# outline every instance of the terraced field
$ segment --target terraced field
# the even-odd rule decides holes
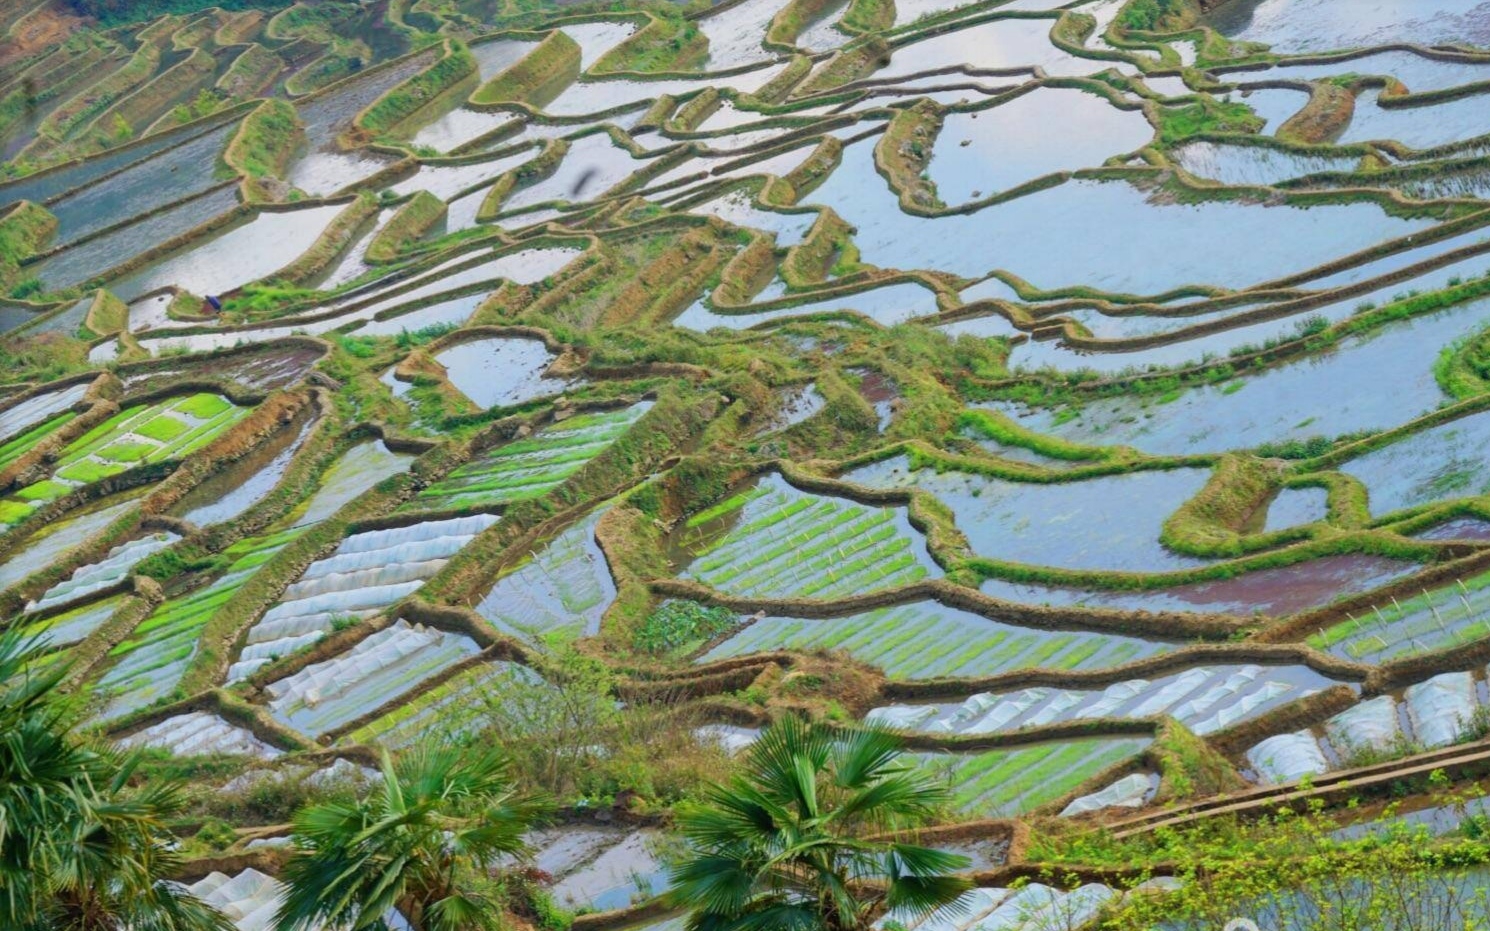
[[[96,737],[148,752],[135,781],[191,773],[181,879],[244,930],[270,927],[292,811],[273,802],[352,790],[312,785],[436,743],[507,742],[523,775],[557,797],[563,816],[531,836],[542,901],[594,931],[681,927],[680,902],[657,902],[678,852],[676,805],[730,772],[761,730],[789,715],[891,728],[954,800],[930,837],[1041,883],[986,872],[961,913],[871,915],[875,928],[1029,931],[1077,931],[1133,900],[1118,866],[1085,885],[1028,861],[1061,850],[1120,857],[1074,838],[1090,827],[1136,832],[1294,791],[1339,805],[1342,780],[1453,820],[1445,835],[1476,843],[1418,768],[1480,792],[1477,749],[1490,732],[1490,106],[1490,11],[1470,0],[1354,4],[1321,0],[739,0],[666,4],[460,2],[172,4],[17,0],[0,15],[0,626],[40,640]],[[304,792],[252,786],[304,778]]]
[[[1140,739],[1091,739],[1053,745],[1037,745],[1020,749],[924,759],[921,764],[945,774],[953,790],[955,802],[961,810],[974,817],[1009,817],[1034,809],[1066,796],[1075,787],[1139,753],[1147,743]]]
[[[108,668],[98,677],[98,690],[109,698],[103,716],[116,717],[154,702],[174,689],[197,650],[199,637],[214,613],[230,600],[242,584],[293,537],[293,531],[274,537],[244,539],[224,552],[231,560],[220,577],[204,586],[165,601],[133,630],[132,635],[110,650]]]
[[[602,512],[596,512],[555,536],[511,572],[500,577],[474,608],[498,629],[521,638],[541,640],[554,637],[598,636],[604,614],[616,596],[616,588],[604,556],[593,537]]]
[[[429,485],[404,507],[408,510],[436,510],[501,507],[536,498],[555,488],[609,448],[615,439],[644,414],[649,406],[644,402],[619,411],[581,415],[545,428],[527,438],[504,444],[454,470],[444,480]]]
[[[487,514],[355,534],[344,539],[330,555],[311,564],[248,632],[240,658],[228,671],[229,682],[244,678],[272,660],[312,644],[343,623],[377,615],[404,596],[413,593],[471,539],[498,519]]]
[[[201,448],[249,412],[213,394],[199,394],[168,403],[125,409],[62,448],[49,477],[18,488],[0,504],[0,523],[15,526],[34,511],[74,491],[95,484],[135,468],[184,457]]]
[[[747,628],[717,646],[703,658],[710,660],[774,650],[839,650],[879,667],[891,678],[921,678],[951,676],[981,677],[1034,668],[1069,670],[1105,669],[1164,652],[1169,643],[1083,631],[1045,631],[1026,628],[931,602],[878,609],[860,615],[812,620],[768,617],[753,621]]]
[[[769,476],[718,505],[689,519],[677,546],[691,557],[681,575],[734,595],[765,598],[835,598],[908,584],[938,573],[918,536],[903,515],[891,509],[872,509],[848,500],[804,494],[778,476]]]

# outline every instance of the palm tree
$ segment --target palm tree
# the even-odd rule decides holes
[[[951,873],[970,864],[965,857],[905,842],[900,832],[933,816],[948,800],[948,791],[931,777],[899,762],[900,739],[872,728],[838,731],[789,717],[765,730],[745,758],[745,772],[708,790],[705,804],[682,812],[678,823],[692,850],[690,858],[673,869],[673,902],[692,908],[689,931],[843,931],[863,929],[882,907],[917,917],[958,899],[971,885]]]
[[[80,740],[74,734],[85,708],[75,693],[65,696],[60,687],[68,671],[64,662],[44,662],[45,645],[13,631],[0,635],[0,928],[34,931],[230,931],[232,924],[221,914],[166,879],[180,865],[164,822],[183,807],[178,784],[158,779],[142,790],[129,786],[140,756]]]
[[[462,749],[448,744],[418,747],[405,753],[396,764],[383,752],[383,785],[361,801],[324,803],[303,809],[293,820],[296,851],[283,872],[289,888],[276,917],[279,931],[292,931],[325,925],[356,931],[383,928],[385,916],[396,909],[421,931],[465,931],[498,928],[500,905],[478,889],[482,876],[501,858],[525,855],[524,833],[548,806],[514,791],[510,759],[498,749]]]

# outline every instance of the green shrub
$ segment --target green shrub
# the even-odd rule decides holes
[[[269,315],[295,304],[309,300],[320,293],[314,289],[289,286],[278,282],[256,282],[245,285],[238,294],[225,302],[223,310],[225,314],[258,317]]]
[[[422,106],[477,72],[476,60],[466,45],[458,40],[450,40],[448,53],[429,68],[392,89],[367,108],[359,117],[358,122],[363,129],[375,134],[387,132],[414,113]]]
[[[266,101],[246,117],[228,146],[224,157],[230,166],[250,178],[262,178],[278,176],[293,153],[302,126],[296,108],[286,101],[274,99]]]
[[[369,359],[378,355],[378,341],[376,337],[347,335],[338,335],[333,338],[339,347],[353,357],[359,359]]]
[[[437,323],[413,331],[401,330],[394,339],[395,344],[398,348],[408,350],[426,344],[442,336],[459,329],[459,325],[454,323]]]
[[[1192,0],[1131,0],[1118,15],[1117,22],[1122,29],[1146,31],[1167,31],[1184,28],[1192,23],[1196,12]]]
[[[708,639],[728,629],[737,622],[734,612],[719,606],[707,606],[691,601],[669,601],[658,608],[639,625],[633,636],[633,648],[642,653],[663,654],[695,641]]]
[[[1180,107],[1162,107],[1158,109],[1161,124],[1160,139],[1163,144],[1171,145],[1198,134],[1231,133],[1256,133],[1264,124],[1264,120],[1242,102],[1222,102],[1203,97],[1199,102]]]

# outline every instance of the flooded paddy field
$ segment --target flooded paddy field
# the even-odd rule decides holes
[[[941,801],[919,813],[935,849],[976,854],[963,911],[865,911],[865,928],[1108,931],[1137,897],[1086,831],[1100,825],[1134,838],[1236,809],[1240,826],[1278,792],[1332,806],[1397,794],[1456,844],[1484,841],[1420,774],[1474,782],[1490,713],[1490,107],[1490,7],[1478,0],[1345,4],[1314,0],[747,0],[717,4],[308,3],[71,15],[79,4],[26,0],[0,18],[0,507],[0,628],[37,641],[29,665],[77,700],[77,732],[143,758],[135,783],[189,782],[171,837],[174,878],[245,931],[263,931],[304,852],[300,803],[374,797],[389,765],[500,748],[519,787],[549,798],[552,813],[517,830],[528,849],[493,853],[514,926],[677,929],[694,903],[659,897],[687,874],[689,807],[752,767],[793,721],[886,731]],[[1141,841],[1121,849],[1141,873],[1157,855]],[[385,915],[390,927],[427,927],[418,910]]]

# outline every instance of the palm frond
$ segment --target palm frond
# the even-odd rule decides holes
[[[909,823],[923,821],[932,816],[950,800],[950,795],[942,783],[915,772],[900,772],[868,785],[844,799],[835,814],[842,820],[862,820],[883,828],[891,828]]]
[[[424,924],[428,931],[494,931],[505,926],[499,919],[499,911],[491,902],[470,896],[457,894],[448,896],[431,904],[424,914]]]
[[[918,917],[923,916],[939,908],[951,906],[973,886],[972,882],[964,877],[941,875],[937,876],[904,876],[889,885],[884,901],[888,908]]]
[[[897,764],[903,743],[899,737],[885,730],[876,728],[854,728],[839,733],[834,755],[834,774],[837,785],[846,789],[857,789],[885,777]]]
[[[905,843],[893,843],[887,856],[888,862],[885,868],[885,875],[892,880],[907,876],[919,877],[932,876],[967,869],[973,863],[969,857],[944,850]]]
[[[763,864],[723,857],[700,857],[685,861],[671,872],[672,887],[668,894],[670,900],[680,905],[705,909],[723,914],[737,913],[748,905],[755,890]]]
[[[672,902],[695,910],[687,926],[698,931],[770,931],[859,927],[889,894],[915,911],[956,899],[968,887],[965,880],[945,874],[966,865],[966,859],[945,852],[857,837],[856,833],[876,825],[909,825],[936,811],[946,798],[943,786],[900,763],[898,737],[872,729],[837,731],[789,717],[767,728],[745,756],[745,771],[727,784],[710,787],[703,802],[681,808],[676,821],[693,854],[673,870]]]

